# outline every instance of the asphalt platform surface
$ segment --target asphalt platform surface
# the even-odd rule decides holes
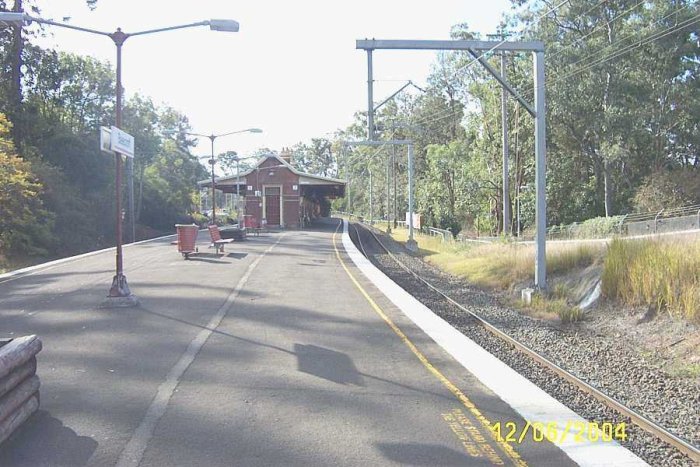
[[[223,256],[208,247],[208,233],[199,232],[199,253],[186,262],[168,238],[124,248],[125,275],[141,306],[127,309],[100,309],[113,275],[114,252],[106,252],[39,270],[23,277],[0,281],[0,338],[37,334],[45,345],[38,357],[42,404],[38,413],[0,447],[0,466],[125,466],[416,465],[420,466],[467,465],[568,465],[572,462],[556,447],[547,442],[498,443],[484,422],[525,422],[414,325],[356,269],[343,250],[339,231],[335,237],[340,257],[359,284],[406,337],[403,341],[376,311],[340,263],[333,240],[339,220],[329,220],[302,231],[274,232],[227,245]],[[455,397],[445,381],[462,391],[473,407]],[[406,340],[425,356],[427,363],[420,361]],[[438,369],[446,380],[439,379],[430,368]]]

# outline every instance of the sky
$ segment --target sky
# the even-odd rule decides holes
[[[215,153],[234,150],[243,156],[262,146],[277,150],[312,138],[325,136],[352,123],[354,113],[367,108],[367,60],[365,51],[355,49],[355,40],[367,38],[386,39],[448,39],[451,26],[463,22],[483,34],[495,32],[503,13],[509,11],[510,4],[508,0],[282,0],[201,0],[197,1],[165,0],[98,0],[97,8],[91,12],[83,0],[49,0],[39,2],[42,17],[60,22],[69,17],[68,24],[111,32],[120,26],[126,33],[217,18],[233,19],[241,23],[238,33],[211,31],[207,26],[129,38],[123,48],[123,82],[127,99],[136,92],[150,97],[157,103],[166,103],[188,116],[194,133],[219,134],[255,127],[263,129],[261,134],[243,133],[216,139]],[[425,51],[380,51],[374,51],[374,102],[379,102],[410,80],[418,84],[425,83],[436,53]],[[39,45],[115,62],[115,47],[110,38],[49,26],[49,36],[39,40]],[[209,140],[202,140],[193,152],[199,155],[210,154]]]

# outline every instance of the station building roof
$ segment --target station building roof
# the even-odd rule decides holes
[[[247,181],[248,176],[255,173],[260,170],[266,170],[272,168],[285,168],[298,177],[298,183],[302,188],[307,187],[312,187],[317,188],[327,196],[335,197],[344,196],[346,182],[339,179],[306,173],[298,170],[282,157],[275,154],[269,154],[261,157],[250,169],[244,171],[237,175],[232,175],[220,177],[215,177],[215,183],[217,188],[225,192],[232,193],[236,192],[236,185],[238,184],[242,187],[240,191],[244,191],[246,186],[249,185]],[[201,188],[211,187],[211,179],[198,181],[198,186]],[[271,161],[274,165],[270,165],[267,161]]]

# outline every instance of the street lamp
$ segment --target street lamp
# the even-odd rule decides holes
[[[209,26],[211,30],[231,32],[239,32],[239,23],[233,20],[221,19],[214,19],[187,24],[141,31],[133,33],[124,33],[119,27],[112,33],[57,22],[32,16],[24,12],[0,12],[0,22],[20,24],[34,22],[46,24],[109,37],[115,44],[117,51],[116,76],[116,109],[115,124],[117,128],[122,128],[122,96],[123,90],[121,80],[121,50],[124,43],[129,37],[200,26]],[[138,306],[138,300],[130,291],[126,278],[123,272],[121,199],[122,194],[121,153],[115,153],[116,236],[116,271],[105,306]]]
[[[240,213],[240,161],[250,159],[256,158],[254,156],[244,157],[243,158],[239,157],[237,153],[234,152],[233,160],[235,160],[236,164],[236,215],[239,228],[241,224]]]
[[[211,164],[212,190],[212,213],[211,224],[215,226],[216,221],[215,208],[215,179],[214,166],[216,162],[214,148],[214,142],[217,138],[240,133],[262,133],[263,131],[258,128],[247,128],[249,129],[240,130],[216,135],[212,133],[209,135],[187,132],[182,133],[186,135],[207,138],[211,140],[211,157],[209,160],[209,164]]]

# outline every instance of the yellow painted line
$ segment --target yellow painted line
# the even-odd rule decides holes
[[[336,255],[341,265],[356,287],[375,311],[413,353],[429,372],[435,376],[465,407],[486,429],[494,441],[513,462],[516,466],[526,467],[527,463],[520,456],[511,445],[504,441],[496,438],[491,428],[491,424],[476,406],[462,391],[437,369],[403,332],[384,312],[381,308],[370,296],[353,275],[342,258],[338,249],[336,240],[338,230],[343,223],[342,219],[332,237]]]

